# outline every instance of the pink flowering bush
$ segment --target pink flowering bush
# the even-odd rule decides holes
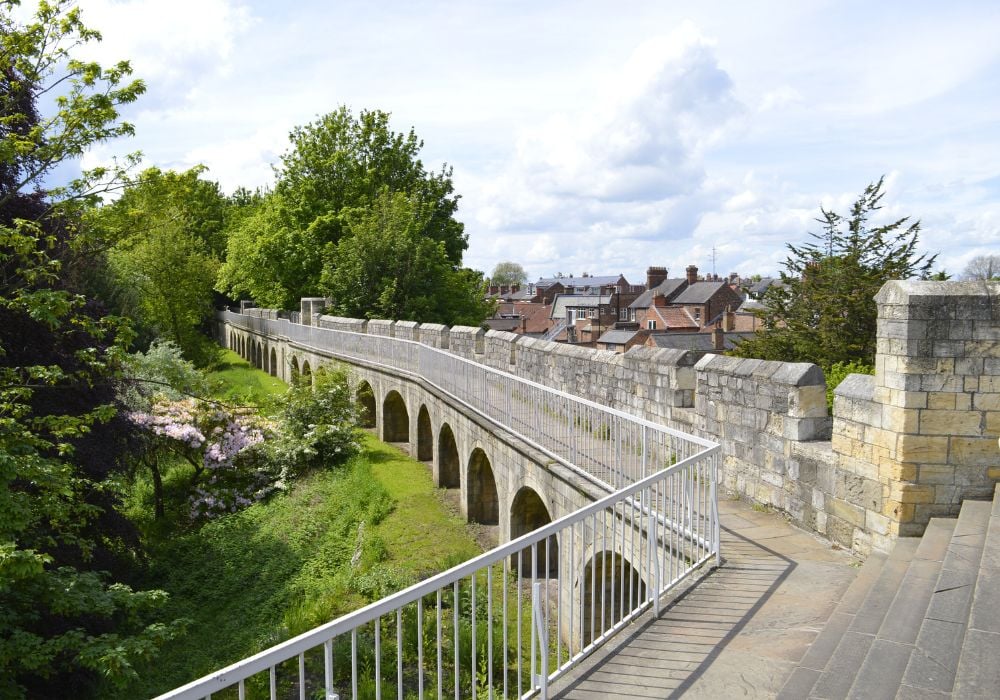
[[[131,421],[149,432],[154,441],[153,449],[147,453],[147,460],[152,470],[157,501],[157,515],[162,516],[162,480],[159,469],[160,450],[172,453],[186,460],[195,469],[190,484],[190,512],[193,519],[210,518],[238,510],[264,498],[282,485],[261,448],[266,436],[274,432],[274,425],[248,410],[235,410],[191,399],[172,400],[161,398],[154,401],[149,411],[135,411],[128,414]]]

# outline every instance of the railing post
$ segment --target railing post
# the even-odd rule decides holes
[[[538,687],[541,700],[547,700],[548,694],[548,632],[542,608],[543,595],[541,582],[535,582],[532,587],[532,623],[536,632],[535,636],[538,641],[539,663],[539,674],[531,681]]]
[[[710,463],[711,475],[711,481],[710,479],[713,521],[713,544],[715,552],[715,565],[717,569],[721,564],[721,528],[718,504],[718,453],[712,455]]]
[[[658,618],[660,614],[660,567],[659,556],[654,550],[656,535],[656,526],[657,518],[655,513],[650,512],[648,517],[647,536],[650,542],[650,550],[652,561],[651,571],[652,575],[653,590],[654,614]]]

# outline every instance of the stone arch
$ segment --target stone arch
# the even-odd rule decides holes
[[[583,574],[583,597],[582,604],[583,640],[585,645],[608,630],[645,599],[646,591],[645,585],[635,567],[623,555],[605,550],[594,555],[585,567]]]
[[[433,460],[433,431],[427,406],[422,404],[418,412],[417,429],[417,459],[421,461],[429,461]]]
[[[242,358],[246,359],[246,354],[245,339],[241,336],[238,341],[238,353]]]
[[[355,397],[358,413],[358,425],[363,428],[376,428],[376,415],[377,409],[373,390],[369,382],[362,379],[356,390]]]
[[[444,423],[439,431],[438,450],[438,486],[442,488],[460,488],[460,460],[454,433],[448,424]]]
[[[467,486],[467,509],[469,521],[489,525],[499,525],[499,502],[495,478],[490,461],[484,451],[477,447],[470,456],[466,482]]]
[[[524,486],[516,493],[511,505],[510,514],[510,540],[515,539],[552,522],[552,517],[544,502],[536,491],[530,487]],[[558,563],[559,559],[558,544],[555,539],[550,537],[536,545],[536,562],[532,563],[530,550],[522,551],[520,565],[524,575],[529,575],[537,571],[537,576],[554,577],[558,575]],[[518,568],[517,556],[514,556],[513,567]]]
[[[291,359],[290,366],[291,367],[290,374],[290,378],[292,382],[296,382],[300,376],[300,369],[297,357],[294,354]]]
[[[409,418],[405,402],[398,391],[392,390],[386,396],[383,402],[383,431],[382,439],[386,442],[409,442]]]
[[[276,350],[273,346],[270,353],[269,372],[272,376],[277,376],[278,371],[277,355]]]
[[[303,379],[309,378],[308,381],[311,382],[311,369],[308,360],[304,360],[302,364],[301,371],[301,375]]]

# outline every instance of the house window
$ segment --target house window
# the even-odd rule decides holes
[[[597,309],[591,309],[590,312],[590,318],[593,319],[597,318]]]
[[[629,319],[631,322],[635,322],[636,318],[636,314],[635,309],[630,309],[629,314]]]
[[[656,321],[654,320],[647,320],[647,329],[650,330],[656,330]]]
[[[630,310],[628,308],[620,309],[619,320],[624,321],[628,321],[629,319]],[[635,310],[632,310],[633,315]]]
[[[701,314],[700,310],[694,310],[694,320],[699,323],[701,318]]]

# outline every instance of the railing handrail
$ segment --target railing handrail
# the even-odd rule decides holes
[[[717,445],[712,448],[677,463],[569,514],[454,567],[426,579],[398,592],[240,661],[173,691],[169,694],[169,698],[204,697],[210,684],[217,679],[228,684],[247,678],[319,645],[328,639],[375,620],[403,605],[409,604],[448,585],[472,575],[483,567],[497,563],[523,550],[526,546],[546,540],[564,529],[608,508],[625,502],[633,495],[669,475],[718,452],[721,448]]]
[[[711,440],[677,430],[623,410],[603,405],[587,398],[574,395],[538,382],[463,357],[442,349],[413,340],[317,326],[302,326],[325,332],[344,334],[359,337],[384,339],[402,344],[408,344],[427,349],[461,362],[553,394],[561,398],[567,399],[608,413],[615,416],[633,421],[640,425],[680,438],[693,442],[707,448],[717,445]],[[227,311],[226,313],[244,319],[256,319],[267,322],[284,322],[292,324],[289,319],[268,319],[244,315]],[[286,335],[287,342],[301,346],[305,344]],[[310,346],[309,349],[334,354],[329,349]],[[408,371],[400,368],[393,368],[398,371]],[[251,332],[257,329],[248,328]]]
[[[679,580],[714,555],[718,563],[718,517],[715,467],[717,460],[708,461],[711,498],[708,513],[696,515],[706,518],[704,531],[695,531],[689,518],[686,526],[663,513],[656,513],[636,495],[675,475],[697,473],[700,464],[721,452],[718,444],[597,403],[413,340],[297,324],[288,319],[272,319],[235,313],[226,310],[222,318],[240,329],[277,337],[306,351],[362,362],[423,380],[478,415],[482,416],[612,492],[575,511],[465,562],[417,583],[407,588],[160,696],[165,699],[200,698],[270,669],[273,695],[274,668],[299,656],[307,651],[382,618],[449,586],[453,586],[487,568],[536,546],[559,536],[610,508],[630,507],[641,521],[647,517],[652,528],[658,523],[673,532],[681,538],[698,544],[705,556],[689,563],[689,568],[674,580]],[[588,471],[517,431],[515,427],[487,414],[486,409],[475,406],[423,374],[420,359],[422,352],[430,352],[473,367],[479,372],[534,389],[642,427],[643,475],[648,430],[690,442],[701,450],[672,464],[616,489]],[[350,348],[341,353],[331,348],[320,348],[292,337],[291,328],[282,324],[290,324],[334,337],[345,335],[391,342],[401,347],[416,346],[416,371],[392,364],[383,364],[370,357],[356,357]],[[656,570],[656,596],[660,594],[659,574]],[[623,624],[623,620],[608,630],[610,635]],[[647,533],[647,538],[657,539],[656,533]],[[397,357],[390,348],[390,362]],[[400,364],[414,364],[405,358]],[[623,524],[627,510],[622,510]]]

